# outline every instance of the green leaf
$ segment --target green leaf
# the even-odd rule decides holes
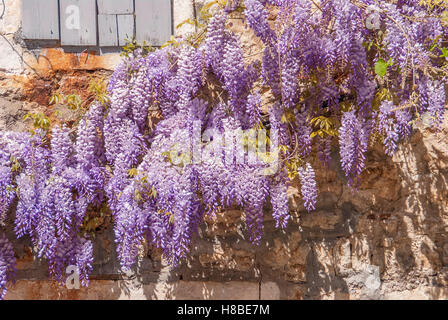
[[[440,35],[436,37],[433,41],[430,47],[429,51],[431,52],[435,51],[433,50],[438,47],[437,42],[438,44],[439,39],[442,37]]]
[[[393,64],[393,60],[394,59],[390,58],[389,59],[387,62],[387,67],[394,65]]]
[[[442,22],[445,26],[448,25],[448,10],[445,10],[441,15],[441,20]]]
[[[153,186],[151,189],[151,196],[152,198],[156,198],[157,196],[157,192],[155,188]]]
[[[128,175],[131,177],[135,177],[138,173],[137,169],[135,168],[133,168],[128,171]]]
[[[380,59],[376,62],[375,67],[375,72],[378,76],[383,77],[385,76],[387,71],[388,65],[383,59]]]
[[[439,57],[443,57],[447,58],[448,56],[448,48],[443,47],[442,49],[441,47],[442,55]]]

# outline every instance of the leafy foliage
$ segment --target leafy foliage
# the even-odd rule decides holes
[[[317,186],[314,169],[311,165],[316,154],[328,166],[332,157],[333,142],[339,141],[339,159],[350,186],[356,188],[365,165],[366,152],[373,140],[382,140],[386,153],[393,155],[402,139],[412,134],[412,124],[425,115],[431,119],[431,125],[437,128],[444,117],[447,67],[447,31],[444,22],[444,4],[434,1],[400,0],[376,3],[380,29],[368,29],[365,22],[373,1],[332,0],[321,2],[302,0],[251,0],[226,2],[219,0],[203,7],[198,21],[184,21],[196,26],[196,32],[183,38],[173,38],[158,51],[132,41],[124,48],[123,60],[110,79],[106,96],[104,82],[91,86],[97,100],[79,122],[75,136],[67,127],[53,127],[51,141],[45,140],[49,125],[41,115],[33,116],[37,128],[33,134],[0,132],[0,222],[14,199],[18,201],[15,220],[16,236],[30,235],[41,256],[49,260],[50,274],[61,281],[65,265],[76,264],[82,275],[83,282],[86,286],[93,259],[91,231],[98,226],[93,220],[89,225],[88,210],[102,211],[106,202],[113,215],[117,253],[122,267],[129,270],[134,264],[143,245],[148,242],[162,249],[164,255],[175,266],[187,255],[204,215],[213,215],[216,211],[236,206],[244,210],[249,240],[256,244],[260,242],[263,231],[263,208],[270,204],[277,227],[286,228],[289,218],[287,190],[291,179],[299,178],[305,210],[315,210],[317,203]],[[239,134],[262,127],[268,129],[268,141],[278,141],[278,147],[259,152],[257,160],[238,162],[241,153],[231,144],[219,150],[221,135],[227,140],[238,139]],[[258,58],[246,59],[239,36],[227,28],[229,16],[234,10],[243,15],[246,23],[264,45]],[[0,245],[0,290],[4,289],[14,267],[10,246],[4,240]],[[54,96],[53,102],[64,101],[75,109],[88,108],[74,96]],[[150,124],[150,110],[160,110],[164,118],[153,129]],[[241,140],[244,152],[253,148],[258,139],[247,137]],[[191,160],[196,147],[201,151],[201,161]],[[191,139],[195,132],[201,135],[199,142]]]

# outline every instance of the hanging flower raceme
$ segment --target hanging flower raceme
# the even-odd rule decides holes
[[[13,181],[13,174],[12,169],[11,156],[3,150],[0,150],[0,225],[3,225],[6,218],[7,211],[15,198],[15,195]]]
[[[29,235],[31,239],[36,240],[36,229],[42,213],[42,196],[44,192],[45,186],[50,173],[50,151],[45,147],[44,140],[44,132],[39,130],[34,134],[28,134],[18,137],[20,142],[20,148],[11,151],[16,154],[16,157],[21,164],[23,170],[16,178],[18,201],[16,212],[15,225],[15,230],[18,237]],[[13,140],[9,142],[13,144],[17,142]]]
[[[15,274],[16,270],[16,260],[15,258],[12,244],[2,235],[0,238],[0,301],[4,296],[6,294],[8,282],[14,279]]]
[[[301,185],[301,192],[303,197],[305,208],[309,211],[315,210],[316,206],[317,198],[317,190],[315,178],[315,174],[314,170],[309,163],[306,163],[305,167],[301,167],[298,172],[299,174]]]
[[[365,166],[365,154],[367,150],[371,128],[370,120],[359,119],[361,118],[353,111],[343,113],[340,130],[339,131],[339,139],[341,164],[350,184],[360,175]]]

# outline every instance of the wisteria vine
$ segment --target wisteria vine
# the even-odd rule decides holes
[[[386,154],[393,155],[402,139],[411,136],[413,121],[427,115],[435,128],[439,127],[444,117],[448,49],[446,21],[440,18],[445,8],[441,5],[426,6],[418,0],[379,1],[369,0],[334,0],[320,1],[298,0],[246,0],[228,2],[216,1],[215,12],[208,20],[202,37],[191,36],[152,52],[135,50],[120,63],[108,83],[109,103],[94,103],[75,129],[55,126],[49,135],[41,130],[26,133],[0,132],[0,225],[6,225],[8,212],[15,200],[14,229],[17,237],[29,236],[39,255],[48,260],[50,275],[62,282],[67,265],[77,265],[83,284],[87,286],[93,262],[93,240],[82,228],[88,209],[97,209],[106,202],[112,212],[117,254],[124,270],[134,265],[145,242],[160,248],[167,259],[175,266],[187,255],[204,216],[235,206],[243,209],[250,241],[260,243],[263,231],[263,212],[270,206],[277,228],[287,228],[289,217],[287,190],[291,180],[298,176],[305,210],[316,209],[317,185],[312,165],[315,154],[328,166],[332,157],[338,158],[349,185],[356,188],[365,165],[366,153],[374,135],[383,139]],[[246,153],[256,141],[244,140],[242,149],[235,144],[227,144],[221,149],[220,139],[238,141],[239,133],[257,129],[266,130],[271,141],[277,141],[280,148],[266,150],[253,159]],[[233,15],[240,15],[263,45],[258,57],[248,59],[240,38],[228,24]],[[15,260],[12,244],[3,235],[0,239],[0,298],[5,295],[7,283],[14,278]],[[163,118],[153,129],[148,122],[150,108],[160,110]],[[273,163],[272,157],[279,163],[270,174],[259,174]],[[376,29],[365,23],[373,14],[378,23]],[[190,155],[200,150],[200,161],[192,161]],[[339,144],[339,154],[332,152],[336,140]],[[192,138],[196,133],[202,138],[194,144]]]

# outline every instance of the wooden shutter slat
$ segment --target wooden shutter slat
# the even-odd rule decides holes
[[[98,17],[98,22],[99,44],[101,46],[118,46],[118,38],[117,15],[107,15],[100,14]]]
[[[60,14],[61,36],[61,44],[68,46],[92,46],[97,45],[96,8],[96,0],[60,0]],[[68,6],[77,6],[79,9],[80,29],[69,29],[67,26],[67,19],[69,16],[66,11]]]
[[[59,28],[58,5],[58,0],[22,0],[22,31],[24,39],[49,40],[59,40]]]
[[[148,43],[154,46],[160,46],[166,42],[170,37],[172,33],[172,9],[170,0],[135,0],[136,26],[136,39],[140,42],[146,41]]]
[[[134,9],[134,7],[133,0],[98,0],[98,13],[101,14],[129,14],[133,13]]]
[[[134,37],[134,16],[132,15],[119,15],[117,16],[118,26],[118,36],[119,46],[124,46],[126,43],[126,39],[131,41]]]

